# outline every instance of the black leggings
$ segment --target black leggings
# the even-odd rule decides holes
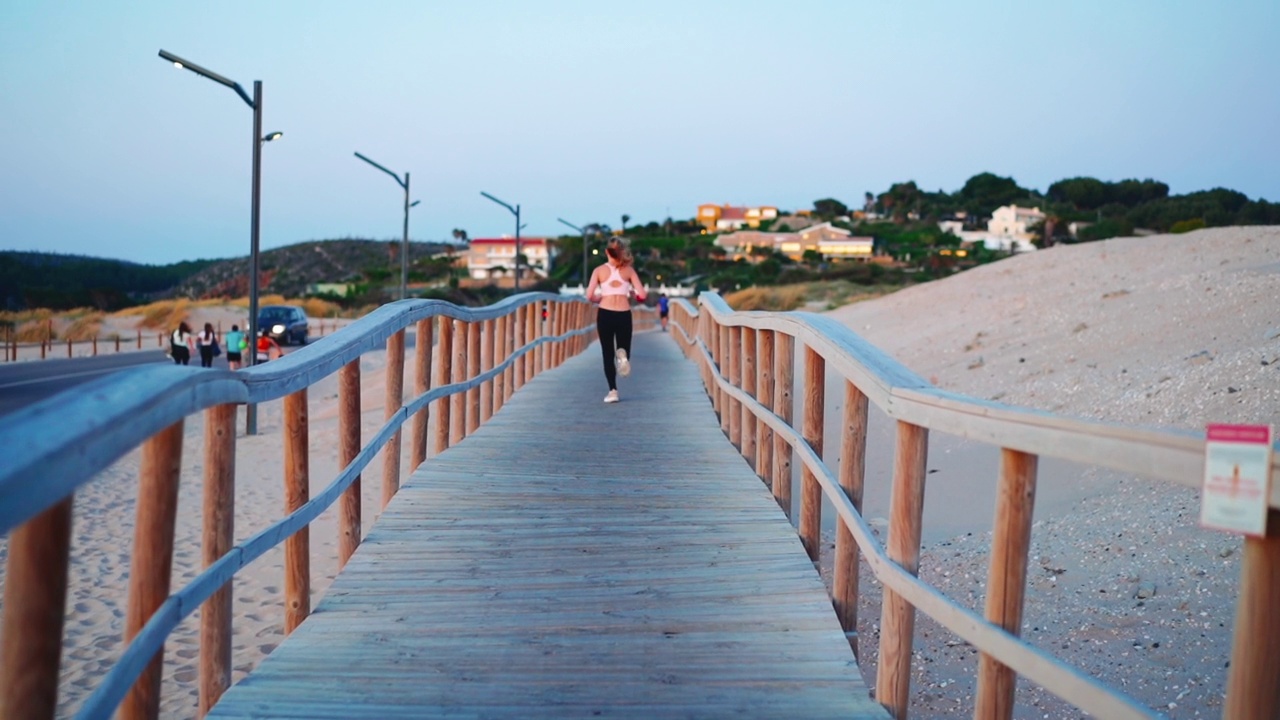
[[[617,348],[625,350],[629,358],[631,353],[632,321],[631,311],[615,311],[599,308],[597,314],[597,330],[602,350],[605,374],[610,390],[617,390],[616,379],[615,354]]]

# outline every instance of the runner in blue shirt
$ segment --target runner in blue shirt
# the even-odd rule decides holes
[[[658,303],[662,331],[666,333],[668,326],[669,301],[664,292],[659,298]]]

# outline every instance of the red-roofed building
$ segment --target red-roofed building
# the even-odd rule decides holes
[[[516,261],[516,242],[514,237],[478,238],[470,240],[466,260],[468,274],[471,279],[491,279],[513,277]],[[547,277],[549,266],[556,253],[554,241],[544,237],[521,237],[521,251],[528,264],[523,266],[522,279],[533,278],[541,279]]]

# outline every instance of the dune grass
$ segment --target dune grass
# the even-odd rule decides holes
[[[755,286],[725,295],[725,300],[734,310],[790,311],[800,309],[815,311],[831,310],[848,304],[889,294],[902,288],[896,285],[870,286],[841,281],[823,281],[781,286]]]

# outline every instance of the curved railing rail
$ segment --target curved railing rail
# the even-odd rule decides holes
[[[1159,716],[1132,698],[1020,639],[1038,456],[1051,456],[1199,487],[1204,470],[1204,438],[1202,434],[1145,429],[1082,420],[971,398],[936,388],[845,327],[825,317],[801,312],[735,312],[715,293],[703,293],[697,307],[682,299],[672,303],[671,320],[686,354],[699,365],[723,430],[772,489],[782,508],[791,514],[792,457],[799,455],[802,489],[798,533],[812,559],[818,560],[822,496],[831,502],[838,517],[832,602],[856,654],[859,553],[884,589],[875,697],[897,717],[907,716],[915,610],[920,610],[980,651],[975,718],[1012,718],[1016,676],[1021,675],[1098,718],[1146,718]],[[1001,447],[1002,451],[984,617],[960,605],[918,577],[928,433],[931,429]],[[1280,716],[1280,620],[1271,610],[1280,594],[1280,484],[1272,484],[1270,537],[1246,539],[1225,718],[1270,718]],[[888,536],[882,547],[861,515],[869,402],[898,423]],[[823,460],[826,367],[846,380],[839,470],[833,471]],[[795,343],[803,346],[805,403],[802,430],[792,426]]]
[[[341,498],[339,561],[343,565],[360,542],[360,472],[384,449],[382,500],[384,507],[399,488],[402,427],[413,417],[411,459],[415,467],[426,458],[429,405],[436,404],[435,450],[441,452],[476,430],[529,379],[587,347],[592,325],[589,302],[551,294],[531,292],[476,310],[439,301],[407,300],[393,303],[280,360],[236,372],[199,371],[164,365],[123,372],[42,402],[0,420],[0,533],[10,533],[0,645],[0,717],[44,718],[54,716],[66,594],[72,500],[77,489],[115,461],[141,445],[140,479],[124,653],[80,710],[80,718],[108,717],[119,705],[122,718],[157,717],[163,642],[180,621],[202,606],[199,711],[205,713],[230,684],[231,595],[227,584],[237,571],[279,544],[285,544],[285,632],[290,632],[309,614],[309,523]],[[230,505],[233,496],[236,405],[284,398],[284,453],[288,516],[233,547]],[[206,413],[204,461],[204,571],[184,587],[169,594],[184,419],[200,411]],[[339,374],[340,473],[315,498],[308,498],[306,388],[335,373]],[[366,445],[360,442],[360,356],[387,349],[387,410],[384,425]],[[405,330],[416,329],[415,395],[404,403]]]

